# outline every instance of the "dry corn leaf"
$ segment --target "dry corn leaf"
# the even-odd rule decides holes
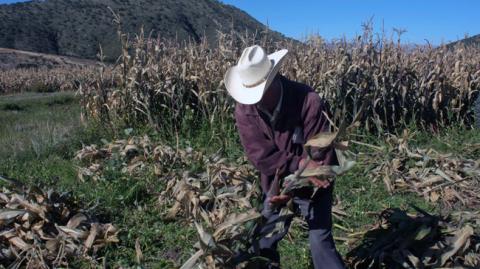
[[[322,132],[314,136],[305,143],[305,147],[309,147],[324,148],[331,146],[337,137],[338,136],[338,132],[329,133],[325,132]]]

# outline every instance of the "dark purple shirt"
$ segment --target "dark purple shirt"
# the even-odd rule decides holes
[[[281,75],[284,93],[282,107],[279,113],[277,122],[274,127],[270,126],[269,117],[257,109],[256,105],[246,105],[237,103],[235,110],[235,118],[242,145],[249,160],[261,172],[261,185],[264,193],[268,193],[272,181],[277,170],[282,171],[282,177],[295,172],[301,159],[307,156],[303,146],[308,139],[321,131],[330,131],[329,122],[322,112],[326,110],[324,102],[315,91],[306,85],[289,80]],[[333,148],[320,152],[315,160],[325,164],[333,164],[337,162]],[[299,136],[293,139],[294,133]]]

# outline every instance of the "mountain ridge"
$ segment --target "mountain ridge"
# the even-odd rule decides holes
[[[475,46],[480,48],[480,34],[479,34],[459,40],[452,42],[447,45],[448,47],[452,47],[456,45],[457,44],[463,44],[466,46]]]
[[[0,47],[51,54],[94,59],[101,45],[108,59],[113,59],[120,54],[120,45],[118,41],[117,30],[110,8],[122,18],[122,31],[129,33],[138,33],[142,25],[146,33],[153,33],[162,37],[179,41],[191,40],[198,42],[204,37],[210,42],[215,42],[218,30],[225,32],[233,31],[239,33],[261,31],[267,27],[245,12],[235,7],[215,0],[85,0],[36,0],[32,1],[0,5]],[[281,34],[274,31],[269,31],[274,39],[286,38]]]

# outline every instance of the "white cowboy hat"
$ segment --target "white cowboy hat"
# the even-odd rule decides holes
[[[224,82],[228,92],[238,103],[245,104],[254,104],[260,101],[265,91],[270,85],[278,71],[284,58],[288,51],[289,50],[283,49],[271,54],[267,55],[263,48],[257,45],[245,49],[242,54],[237,65],[230,68],[226,73],[224,78]]]

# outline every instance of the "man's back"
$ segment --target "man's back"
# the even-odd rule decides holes
[[[324,103],[316,92],[306,85],[301,83],[295,82],[281,76],[284,92],[282,108],[278,116],[278,120],[275,126],[270,126],[267,116],[263,113],[254,105],[237,104],[235,110],[235,117],[240,136],[241,141],[248,158],[257,169],[261,172],[262,176],[261,180],[263,191],[268,192],[272,178],[279,167],[283,167],[284,173],[289,174],[297,170],[300,159],[305,158],[306,154],[303,149],[303,144],[311,137],[321,131],[329,131],[329,122],[323,113],[326,109]],[[326,154],[323,162],[328,163],[334,161],[334,154]]]

